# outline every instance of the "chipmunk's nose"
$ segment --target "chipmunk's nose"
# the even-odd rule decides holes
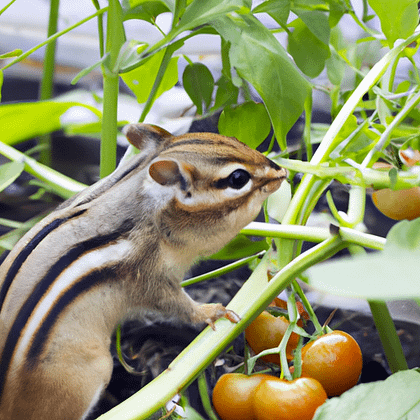
[[[270,194],[274,192],[279,188],[281,184],[287,177],[287,170],[278,166],[278,165],[273,162],[273,164],[268,170],[266,175],[267,177],[267,182],[262,189],[264,193]]]

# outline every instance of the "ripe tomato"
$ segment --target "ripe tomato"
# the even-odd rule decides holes
[[[255,420],[252,397],[255,390],[262,380],[273,378],[271,375],[259,374],[248,376],[244,374],[236,373],[229,373],[221,376],[214,387],[212,400],[214,408],[222,420]]]
[[[373,192],[372,197],[373,202],[378,209],[380,211],[386,216],[395,220],[404,220],[402,219],[412,220],[420,216],[420,187],[413,187],[413,188],[402,190],[398,190],[384,189]]]
[[[333,331],[332,333],[326,334],[307,344],[302,349],[302,376],[314,378],[320,382],[329,396],[337,396],[356,385],[362,370],[362,354],[359,346],[355,340],[347,333],[340,331]]]
[[[395,220],[412,220],[420,216],[420,187],[413,187],[413,188],[402,190],[381,189],[373,192],[372,195],[372,199],[374,204],[378,210],[388,217]],[[382,162],[377,162],[372,166],[376,169],[383,170],[391,170],[392,165]]]
[[[253,397],[253,403],[254,411],[257,420],[311,420],[317,408],[326,401],[327,395],[321,384],[316,380],[312,378],[299,378],[289,382],[276,378],[270,378],[262,381],[255,390]]]
[[[264,350],[277,347],[284,335],[289,324],[289,321],[284,317],[276,317],[265,311],[264,311],[246,328],[245,333],[246,340],[253,351],[257,354]],[[287,345],[286,350],[288,360],[293,360],[292,352],[297,346],[300,337],[295,333],[292,333]],[[263,360],[280,365],[280,359],[278,353],[261,357]]]

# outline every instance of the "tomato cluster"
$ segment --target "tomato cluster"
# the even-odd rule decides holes
[[[290,381],[285,380],[264,374],[248,375],[236,373],[225,374],[217,382],[213,392],[213,405],[222,420],[311,420],[318,407],[324,403],[328,397],[338,396],[355,385],[359,378],[362,368],[362,353],[356,341],[347,333],[340,331],[333,331],[307,343],[301,350],[301,377]],[[246,329],[245,336],[248,343],[255,353],[278,346],[289,324],[288,320],[284,317],[276,317],[264,311]],[[298,334],[292,333],[286,348],[286,354],[289,361],[294,357],[292,355],[297,346],[299,338]],[[277,354],[263,357],[266,361],[279,364],[279,356]]]
[[[229,373],[222,376],[216,384],[213,393],[213,405],[222,420],[311,420],[318,407],[326,401],[327,395],[321,384],[313,378],[299,378],[289,382],[269,375],[247,375],[235,373]]]

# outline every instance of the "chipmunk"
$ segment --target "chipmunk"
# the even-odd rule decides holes
[[[0,266],[0,420],[17,419],[84,419],[95,404],[110,380],[113,365],[110,350],[111,336],[118,323],[130,317],[139,317],[145,311],[155,311],[191,323],[206,323],[214,328],[214,322],[223,316],[237,323],[237,315],[218,304],[197,304],[178,285],[194,261],[217,251],[226,244],[257,215],[264,200],[279,187],[286,176],[286,171],[260,153],[247,147],[236,139],[208,133],[198,133],[175,136],[156,126],[132,123],[125,128],[125,134],[130,143],[142,151],[105,178],[65,202],[28,232],[17,244]]]

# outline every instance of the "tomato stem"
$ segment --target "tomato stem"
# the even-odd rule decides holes
[[[297,293],[301,300],[310,318],[310,319],[314,325],[316,332],[317,335],[322,334],[322,327],[311,305],[299,284],[295,279],[292,283],[293,290]]]
[[[396,329],[388,308],[386,302],[372,301],[368,301],[374,321],[379,334],[380,339],[390,368],[393,373],[403,370],[407,370],[408,366]]]
[[[209,397],[209,393],[206,378],[204,371],[198,378],[198,387],[201,400],[204,409],[206,413],[209,420],[218,420],[218,419],[214,412],[212,408],[212,405]]]

